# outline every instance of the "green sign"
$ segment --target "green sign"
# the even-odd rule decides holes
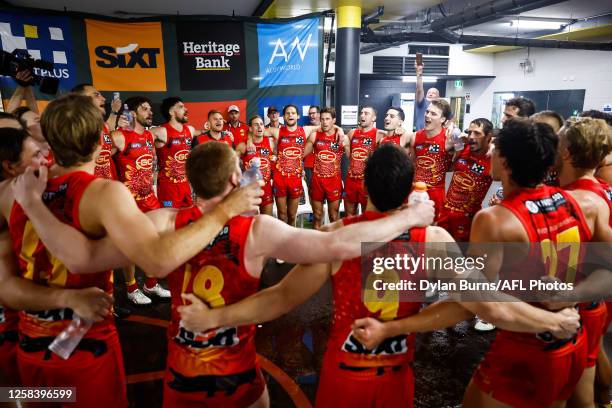
[[[455,80],[454,83],[455,88],[462,88],[463,86],[463,81],[461,80]]]

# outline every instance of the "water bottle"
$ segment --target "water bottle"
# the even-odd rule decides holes
[[[250,167],[242,173],[242,176],[240,182],[240,187],[250,184],[255,181],[263,179],[260,169],[261,162],[259,157],[255,157],[250,160]],[[259,211],[255,210],[242,214],[244,216],[251,217],[257,215]]]
[[[455,127],[452,131],[451,135],[452,135],[453,144],[455,151],[460,152],[464,149],[464,142],[462,138],[461,137],[461,133],[460,129]]]
[[[128,122],[128,126],[124,129],[131,131],[132,131],[134,127],[134,122],[133,124],[134,119],[134,115],[133,114],[129,109],[127,104],[124,104],[124,109],[123,114]]]
[[[75,314],[71,322],[53,341],[47,348],[65,360],[67,360],[76,348],[83,337],[91,327],[93,322],[87,319],[85,319]]]
[[[427,187],[426,183],[422,182],[414,182],[413,190],[409,196],[408,205],[412,205],[419,202],[425,202],[429,200],[429,196],[427,192]]]

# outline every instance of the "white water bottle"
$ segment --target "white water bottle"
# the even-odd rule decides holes
[[[76,348],[84,336],[91,327],[93,322],[74,314],[71,322],[53,341],[47,348],[65,360],[67,360]]]
[[[124,104],[123,116],[125,117],[128,122],[128,126],[124,129],[131,131],[134,129],[134,116],[132,112],[129,109],[127,104]]]
[[[427,192],[427,187],[426,183],[422,182],[414,182],[413,190],[409,196],[408,202],[409,206],[419,202],[425,202],[429,200],[429,196]]]
[[[453,144],[455,151],[459,152],[463,151],[464,147],[464,142],[462,138],[461,137],[461,129],[454,127],[451,134],[452,136]]]
[[[255,157],[250,160],[250,167],[242,173],[242,176],[240,182],[241,187],[252,183],[258,180],[262,180],[263,178],[260,169],[261,162],[259,157]],[[247,212],[241,215],[249,217],[257,215],[259,211],[255,210],[253,211]]]

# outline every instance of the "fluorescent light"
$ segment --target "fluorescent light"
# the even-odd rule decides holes
[[[530,29],[553,30],[559,30],[563,24],[562,22],[556,21],[535,20],[517,19],[511,21],[510,25],[513,27],[518,27],[522,29]]]
[[[436,76],[423,76],[423,82],[434,82],[438,80],[438,77]],[[403,82],[416,82],[417,79],[416,76],[403,76],[402,79]]]

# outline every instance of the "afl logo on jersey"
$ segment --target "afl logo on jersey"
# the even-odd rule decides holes
[[[366,160],[368,156],[368,152],[366,149],[362,148],[355,148],[352,153],[351,156],[354,160],[360,161],[364,161]]]
[[[289,147],[283,150],[283,154],[286,158],[291,159],[297,159],[302,157],[302,150],[297,147]]]
[[[147,154],[140,156],[136,161],[136,167],[140,170],[151,170],[153,166],[153,156],[149,154]]]
[[[184,162],[186,161],[189,154],[189,151],[187,150],[180,150],[175,153],[174,158],[179,162]]]
[[[333,152],[326,150],[322,151],[320,151],[317,156],[322,162],[327,163],[334,163],[336,156]]]
[[[533,214],[537,214],[539,212],[539,208],[533,201],[529,201],[529,200],[525,202],[525,205],[528,211]]]

